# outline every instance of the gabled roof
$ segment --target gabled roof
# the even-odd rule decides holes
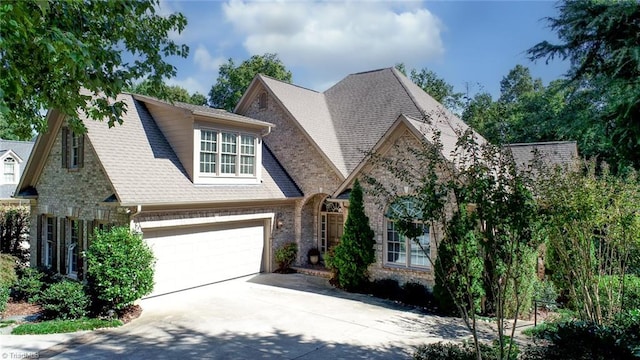
[[[323,93],[318,92],[293,85],[261,75],[256,76],[260,81],[296,120],[308,138],[333,165],[343,178],[347,178],[363,160],[367,154],[402,114],[419,122],[425,119],[438,120],[438,126],[465,130],[468,126],[393,67],[377,70],[353,74],[348,76]],[[235,111],[242,112],[249,103],[244,96]],[[254,80],[246,94],[250,93],[252,88],[258,82]]]
[[[16,159],[20,164],[18,177],[21,177],[34,145],[34,141],[20,141],[0,139],[0,158],[3,158],[9,155],[16,157]],[[11,198],[14,193],[16,188],[16,184],[2,184],[0,187],[0,199],[4,199]]]
[[[187,175],[180,161],[143,102],[135,99],[133,95],[123,94],[117,97],[127,104],[127,112],[123,116],[123,124],[110,128],[106,122],[89,120],[81,116],[87,129],[86,138],[93,148],[113,188],[118,202],[124,206],[244,202],[253,202],[279,200],[302,196],[300,191],[273,157],[268,149],[263,149],[262,180],[261,184],[241,185],[194,185]],[[39,171],[33,171],[31,177],[20,183],[21,189],[37,185]],[[205,107],[193,108],[189,107],[189,111],[211,112]],[[57,131],[61,124],[53,125],[50,121],[49,126],[50,131]],[[51,151],[43,145],[36,151]],[[49,119],[53,122],[62,122],[63,118]],[[38,164],[29,163],[30,167],[38,168]],[[252,119],[232,114],[247,121]],[[44,161],[47,156],[40,156],[40,161]],[[145,97],[146,102],[152,99]]]

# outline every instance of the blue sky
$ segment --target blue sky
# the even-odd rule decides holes
[[[545,84],[560,77],[568,69],[568,64],[557,60],[547,65],[544,61],[533,64],[526,57],[526,50],[542,40],[557,41],[556,35],[547,26],[544,17],[557,15],[556,3],[549,1],[374,1],[275,1],[188,1],[160,0],[160,13],[182,12],[189,22],[184,33],[171,35],[174,40],[191,46],[188,59],[171,58],[170,62],[178,67],[177,77],[167,82],[182,86],[193,92],[207,93],[216,80],[218,67],[232,57],[237,64],[255,54],[277,53],[287,68],[292,71],[295,84],[316,90],[323,91],[348,74],[392,66],[401,62],[409,69],[429,68],[453,85],[457,91],[465,92],[468,87],[472,93],[482,90],[488,91],[496,97],[499,93],[499,82],[515,65],[522,64],[529,67],[535,77],[541,77]]]

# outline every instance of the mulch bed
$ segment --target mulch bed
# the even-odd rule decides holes
[[[31,315],[35,315],[41,312],[42,308],[37,304],[32,304],[25,301],[14,301],[10,300],[7,304],[6,311],[2,313],[2,317],[5,318],[12,316],[24,315],[27,316]]]
[[[39,314],[42,310],[41,306],[37,304],[33,304],[25,301],[16,301],[10,300],[7,304],[6,310],[2,314],[2,318],[5,318],[13,316],[27,316]],[[138,305],[133,305],[119,312],[118,317],[122,322],[126,324],[139,317],[142,312],[142,308]]]

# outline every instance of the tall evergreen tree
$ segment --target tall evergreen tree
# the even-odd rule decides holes
[[[338,286],[350,290],[359,289],[368,279],[368,266],[375,261],[375,240],[374,233],[369,224],[369,220],[364,211],[363,196],[362,187],[356,178],[349,199],[350,203],[349,210],[343,234],[338,245],[333,250],[333,254],[327,258],[327,265],[334,273],[333,282]]]

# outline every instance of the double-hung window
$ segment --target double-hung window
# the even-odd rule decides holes
[[[80,234],[79,224],[78,220],[69,220],[70,230],[70,236],[68,249],[67,262],[68,269],[67,267],[68,274],[73,276],[77,276],[78,270],[78,263],[80,252],[81,247],[79,243],[80,239],[79,232]]]
[[[411,196],[402,196],[391,203],[386,214],[386,243],[384,249],[385,253],[384,256],[385,264],[404,267],[422,269],[426,269],[430,268],[430,226],[422,221],[424,217],[418,199]],[[410,227],[406,230],[411,233],[412,238],[402,235],[398,228],[398,221]]]
[[[7,157],[4,161],[4,182],[8,184],[16,183],[16,163],[15,159],[11,157]]]
[[[200,129],[200,136],[199,170],[201,175],[207,176],[238,177],[249,177],[256,176],[257,137],[252,135],[228,131],[220,131],[208,129]]]

